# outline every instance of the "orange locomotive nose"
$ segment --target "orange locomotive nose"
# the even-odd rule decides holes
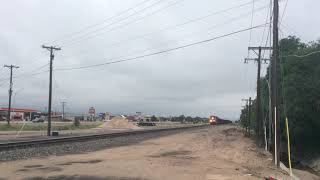
[[[216,125],[217,123],[217,118],[214,116],[210,116],[209,119],[209,123],[212,125]]]

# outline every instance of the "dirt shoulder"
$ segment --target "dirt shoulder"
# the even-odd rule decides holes
[[[44,158],[14,161],[0,164],[0,179],[72,179],[87,179],[96,180],[103,179],[136,180],[146,179],[163,180],[169,179],[176,180],[193,180],[240,179],[262,179],[271,175],[281,179],[291,179],[283,172],[278,170],[272,165],[271,158],[261,150],[255,147],[254,142],[244,137],[240,129],[233,126],[219,126],[205,129],[199,129],[147,140],[133,145],[113,148],[82,154],[58,156],[51,156]],[[305,177],[310,178],[308,173]]]

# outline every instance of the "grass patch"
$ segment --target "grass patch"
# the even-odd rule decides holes
[[[84,129],[88,129],[95,128],[101,125],[103,123],[93,123],[87,124],[89,123],[81,124],[78,126],[73,125],[75,124],[56,123],[58,124],[53,123],[52,126],[52,130],[55,131],[69,130]],[[47,124],[45,123],[28,123],[23,127],[22,131],[46,131],[47,129]],[[0,131],[18,131],[22,128],[23,124],[17,123],[11,123],[10,125],[4,124],[0,124]]]

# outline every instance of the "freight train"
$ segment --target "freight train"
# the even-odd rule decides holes
[[[229,124],[233,122],[229,120],[222,119],[216,116],[211,116],[210,115],[209,120],[210,125],[214,125],[225,124]]]

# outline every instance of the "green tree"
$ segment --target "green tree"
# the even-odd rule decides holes
[[[295,152],[303,152],[320,151],[320,113],[319,109],[320,105],[320,53],[309,54],[320,50],[320,42],[303,43],[297,38],[293,36],[290,36],[280,41],[280,67],[279,72],[281,85],[280,90],[280,97],[281,101],[280,110],[280,126],[282,134],[282,142],[286,141],[284,121],[288,116],[292,143],[294,153]],[[264,119],[268,119],[269,99],[269,88],[268,83],[269,75],[268,70],[266,76],[261,79],[262,106]],[[245,125],[244,119],[246,110],[243,110],[240,118]],[[303,55],[311,54],[307,56]]]

